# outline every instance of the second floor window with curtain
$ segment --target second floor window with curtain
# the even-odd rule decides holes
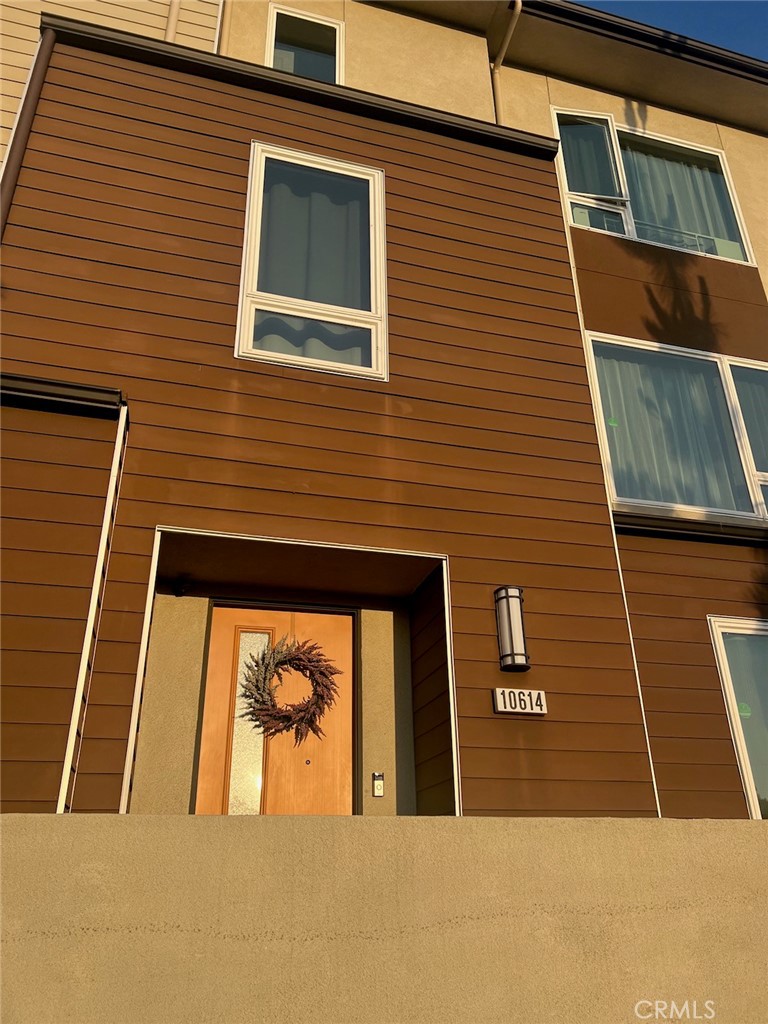
[[[254,143],[237,352],[241,356],[372,377],[386,377],[384,266],[383,181],[382,171]]]
[[[593,348],[599,401],[602,409],[602,427],[616,510],[643,511],[664,514],[696,513],[716,520],[731,517],[765,520],[768,516],[768,366],[646,343],[594,339]]]

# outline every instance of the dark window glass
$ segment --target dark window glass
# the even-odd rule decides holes
[[[768,371],[755,368],[733,365],[732,372],[757,472],[768,473]]]
[[[336,30],[332,26],[326,25],[281,13],[277,13],[274,59],[274,68],[307,78],[330,83],[336,83]]]
[[[270,158],[266,161],[257,287],[259,291],[335,306],[364,310],[371,310],[371,291],[369,181],[363,179]]]
[[[559,119],[561,140],[569,188],[571,192],[610,197],[620,197],[619,180],[606,123],[561,115]]]

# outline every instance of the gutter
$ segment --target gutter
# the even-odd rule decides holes
[[[768,84],[768,63],[764,61],[661,29],[564,0],[525,0],[526,18],[536,18],[571,29],[580,29],[619,43],[629,44],[689,62],[711,70],[733,75],[760,84]]]
[[[87,24],[61,17],[43,14],[40,22],[44,30],[53,32],[56,42],[161,67],[196,76],[225,82],[249,89],[278,94],[305,102],[430,132],[439,132],[445,135],[553,161],[558,149],[558,141],[551,138],[384,97],[343,86],[307,80],[284,72],[178,45]]]

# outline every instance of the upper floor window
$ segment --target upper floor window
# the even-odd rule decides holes
[[[751,817],[768,819],[768,621],[717,617],[711,616],[709,620],[724,692],[725,700]]]
[[[303,15],[271,4],[267,36],[267,64],[279,70],[323,82],[341,84],[343,80],[343,23],[313,15]]]
[[[719,155],[616,128],[611,117],[561,113],[558,120],[567,185],[570,216],[574,224],[603,230],[676,248],[710,254],[745,262],[748,255]]]
[[[612,496],[616,509],[717,519],[732,518],[751,520],[768,518],[768,365],[646,343],[596,339],[592,341],[598,395],[602,413],[600,427],[612,488]]]
[[[253,142],[236,354],[249,358],[385,379],[387,371],[385,328],[386,315],[384,242],[383,171]]]

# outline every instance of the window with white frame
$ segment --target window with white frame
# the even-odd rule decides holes
[[[596,337],[592,338],[593,376],[601,413],[598,419],[605,460],[608,465],[615,509],[668,515],[687,515],[701,518],[755,521],[768,519],[768,365],[651,343]]]
[[[712,634],[733,737],[751,817],[768,819],[768,621],[709,616],[709,621]]]
[[[306,78],[333,84],[343,84],[343,23],[324,17],[306,14],[270,4],[267,33],[267,64],[277,69]]]
[[[237,356],[382,379],[387,377],[384,224],[384,171],[253,142],[237,342]]]
[[[560,112],[557,116],[567,188],[570,216],[574,225],[598,229],[676,248],[742,261],[749,258],[728,184],[721,153],[694,148],[616,127],[611,116]]]

